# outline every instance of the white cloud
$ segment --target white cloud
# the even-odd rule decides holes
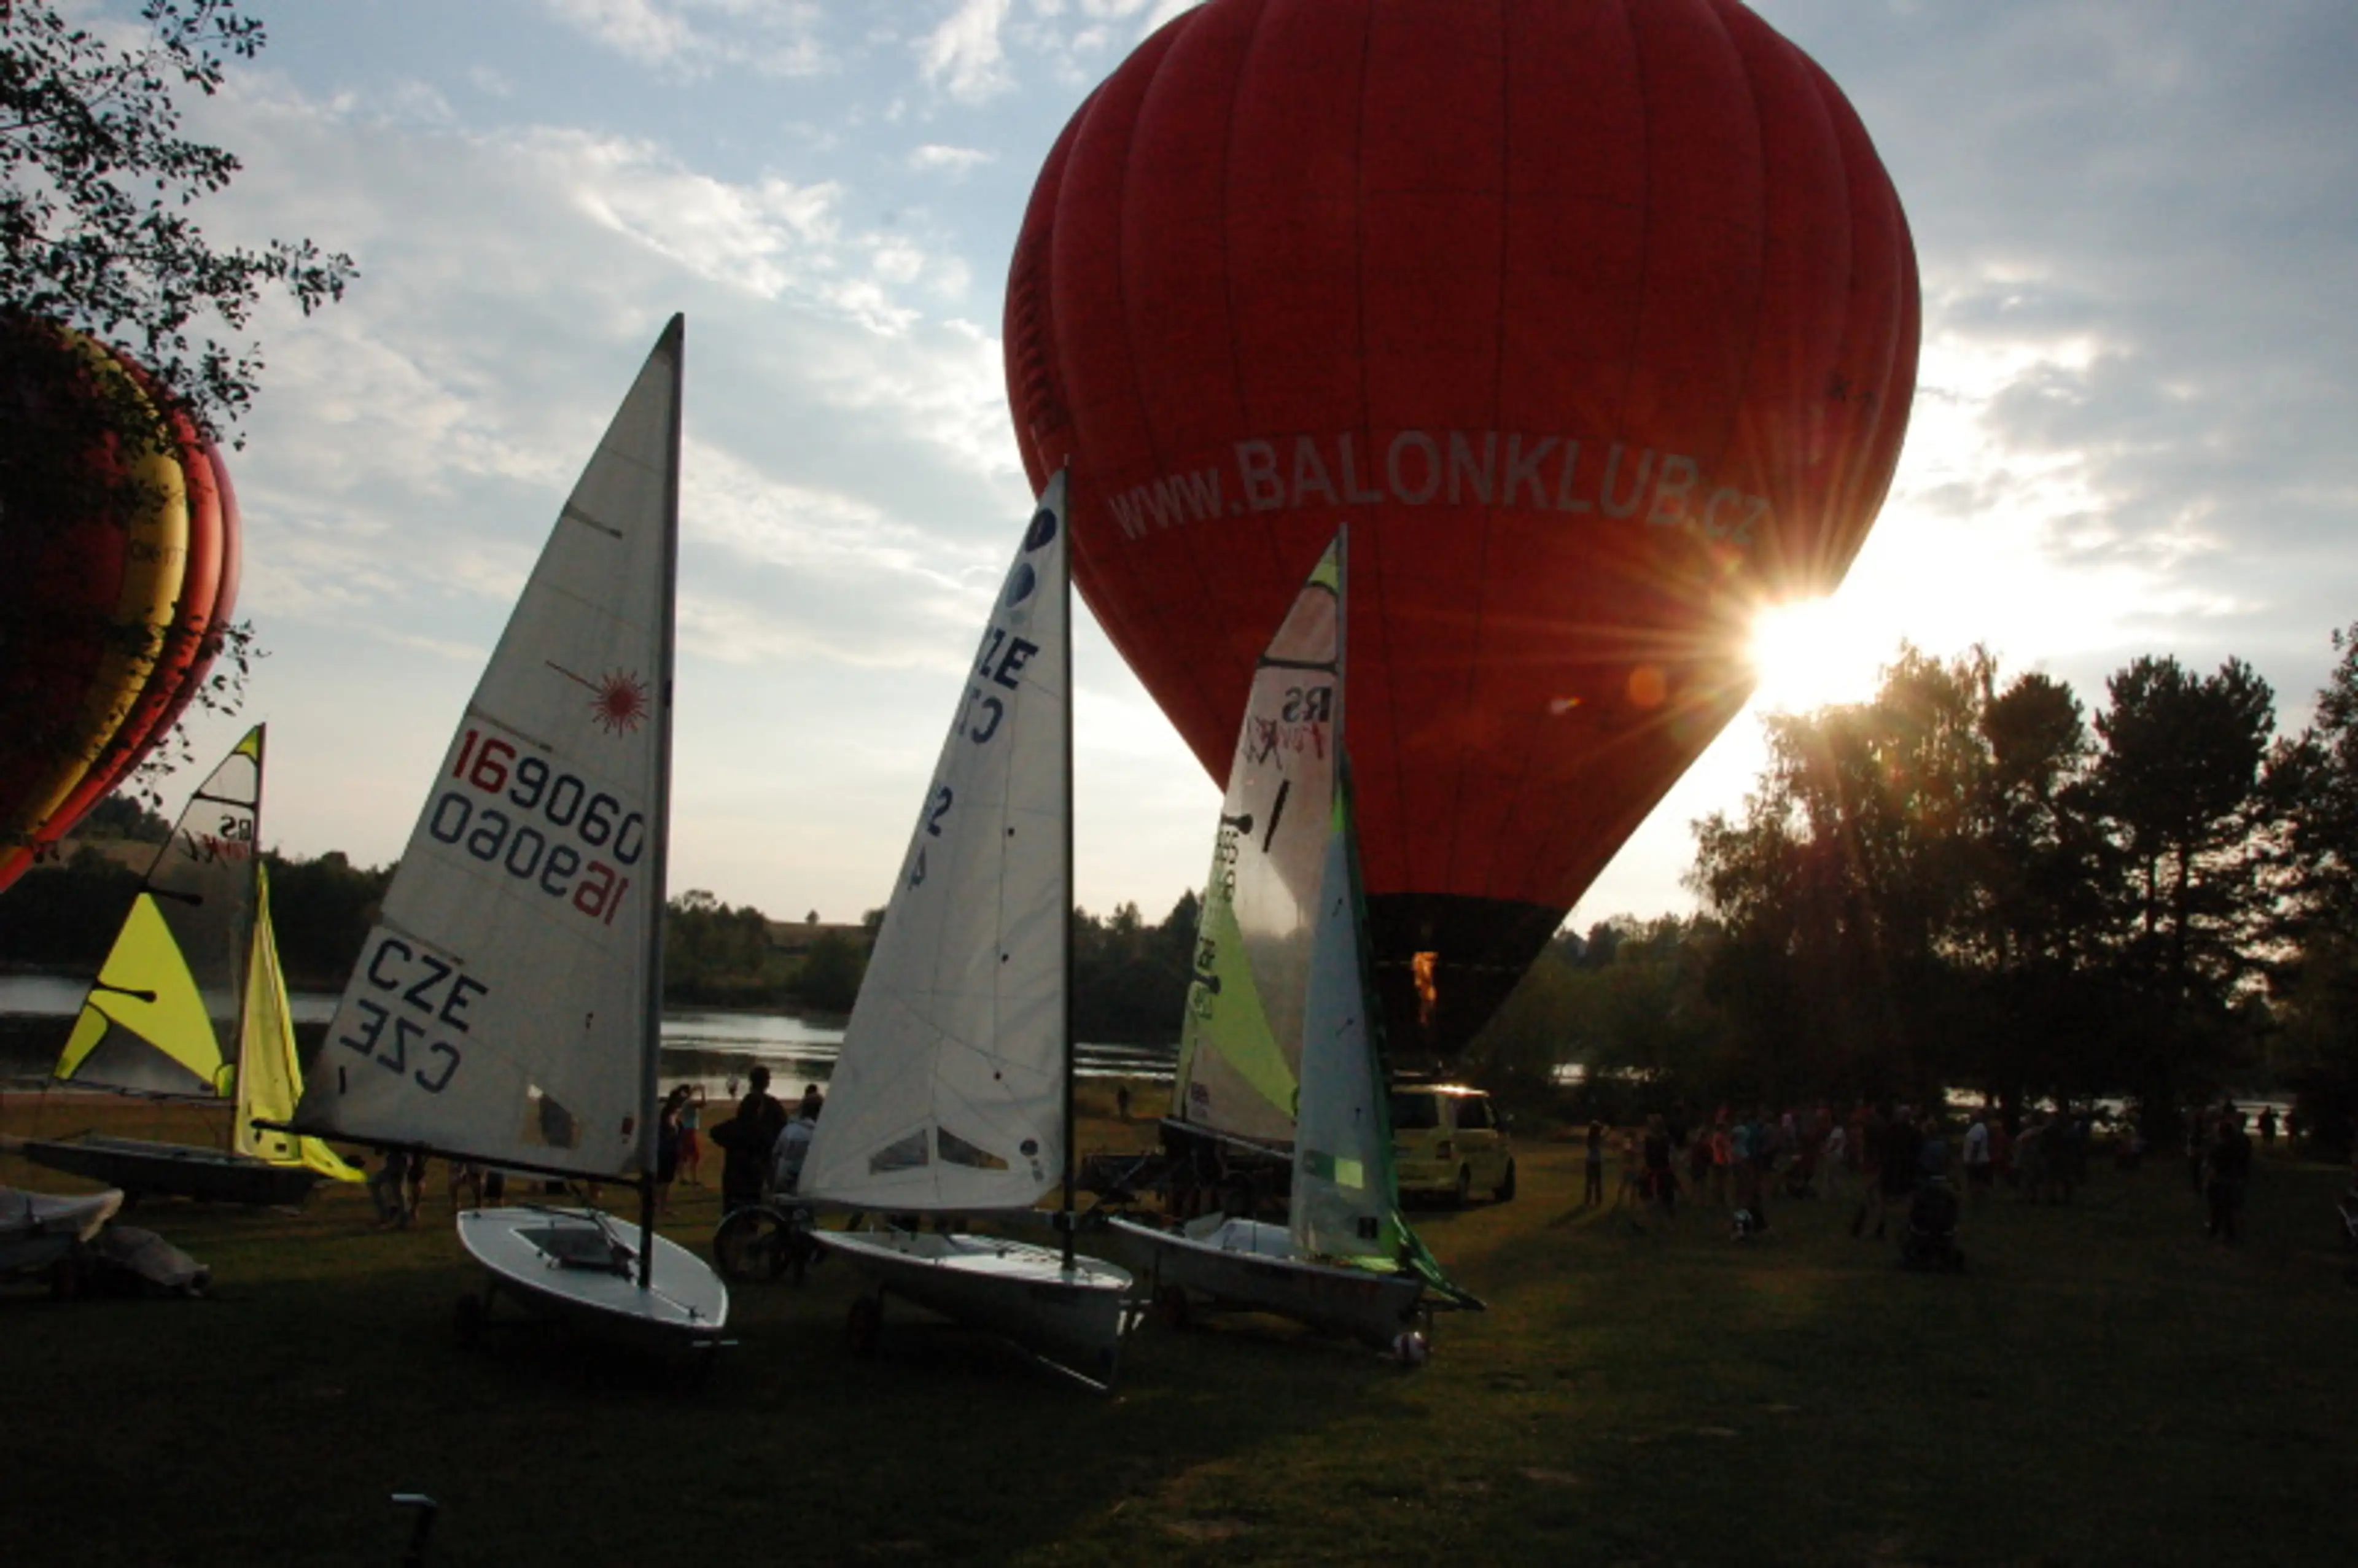
[[[995,161],[995,155],[985,149],[929,144],[919,146],[909,155],[908,163],[911,168],[921,171],[944,170],[955,175],[962,175],[975,168]]]
[[[921,74],[927,82],[942,87],[955,99],[978,103],[1012,87],[1000,33],[1010,10],[1011,0],[960,0],[956,9],[918,44]]]
[[[829,59],[819,37],[825,9],[814,0],[541,0],[548,14],[617,54],[667,77],[698,78],[724,65],[747,67],[765,76],[807,77],[829,68]]]

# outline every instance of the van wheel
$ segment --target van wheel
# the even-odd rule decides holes
[[[1470,1165],[1462,1165],[1458,1171],[1453,1195],[1455,1206],[1462,1208],[1470,1203],[1473,1187],[1473,1179]]]
[[[1510,1158],[1505,1167],[1500,1183],[1493,1191],[1494,1200],[1502,1203],[1510,1201],[1516,1196],[1516,1166]]]

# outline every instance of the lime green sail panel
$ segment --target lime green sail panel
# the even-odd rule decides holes
[[[213,1018],[154,893],[143,891],[137,897],[86,1000],[54,1073],[59,1079],[157,1094],[215,1095],[223,1090],[229,1073]]]
[[[253,914],[264,730],[256,725],[200,784],[147,869],[141,891],[92,989],[54,1074],[81,1086],[157,1094],[225,1096],[235,1054]]]
[[[1478,1304],[1451,1283],[1400,1210],[1389,1108],[1388,1076],[1381,1047],[1381,1011],[1371,994],[1357,836],[1347,758],[1338,759],[1321,879],[1314,953],[1308,979],[1301,1065],[1301,1095],[1289,1215],[1291,1239],[1301,1255],[1377,1271],[1415,1272],[1433,1289],[1460,1304]]]
[[[1337,548],[1329,546],[1258,662],[1227,784],[1210,878],[1205,893],[1174,1094],[1173,1117],[1217,1134],[1279,1145],[1292,1142],[1300,1070],[1302,1027],[1336,759],[1336,721],[1339,709],[1340,568]]]
[[[236,1088],[234,1151],[276,1164],[306,1166],[331,1179],[358,1183],[363,1176],[317,1138],[254,1128],[256,1119],[281,1124],[291,1119],[300,1096],[301,1076],[287,991],[275,943],[266,868],[256,866],[256,915],[248,965]]]

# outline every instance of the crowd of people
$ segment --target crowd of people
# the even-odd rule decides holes
[[[825,1098],[817,1084],[808,1084],[792,1111],[769,1092],[770,1070],[756,1065],[730,1118],[706,1131],[703,1123],[708,1097],[701,1084],[681,1084],[667,1093],[660,1103],[656,1126],[656,1200],[658,1216],[668,1216],[674,1185],[701,1186],[706,1138],[723,1151],[720,1187],[722,1214],[794,1191]],[[407,1228],[420,1213],[429,1157],[423,1150],[386,1149],[366,1180],[380,1230]],[[504,1172],[453,1160],[449,1163],[449,1195],[453,1208],[499,1204],[504,1195]],[[737,1080],[731,1078],[727,1091],[734,1098]]]
[[[1617,1130],[1592,1118],[1585,1131],[1584,1208],[1606,1206],[1605,1177],[1608,1153],[1618,1164],[1618,1180],[1609,1209],[1637,1226],[1650,1214],[1673,1221],[1682,1195],[1729,1218],[1739,1238],[1769,1231],[1771,1208],[1788,1200],[1821,1198],[1853,1204],[1848,1228],[1855,1238],[1884,1238],[1933,1184],[1965,1204],[1985,1201],[2003,1187],[2033,1203],[2067,1204],[2086,1180],[2091,1152],[2099,1136],[2095,1113],[2033,1108],[2017,1114],[1991,1107],[1945,1115],[1928,1107],[1860,1101],[1840,1115],[1829,1103],[1771,1113],[1767,1107],[1722,1106],[1705,1123],[1693,1123],[1683,1104],[1649,1115],[1641,1128]],[[2190,1111],[2187,1150],[2190,1180],[2205,1200],[2208,1235],[2234,1241],[2254,1153],[2244,1114],[2230,1103]],[[2136,1119],[2124,1117],[2110,1129],[2113,1156],[2122,1168],[2136,1168],[2146,1148]],[[2297,1134],[2268,1106],[2257,1121],[2263,1148],[2274,1144],[2279,1130]]]

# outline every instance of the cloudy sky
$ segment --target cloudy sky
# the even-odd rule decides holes
[[[307,235],[361,262],[349,301],[308,320],[274,308],[258,324],[270,369],[233,468],[250,532],[242,607],[272,653],[251,684],[249,713],[272,721],[268,838],[297,855],[341,848],[366,864],[397,855],[457,715],[566,491],[666,317],[687,314],[689,373],[674,881],[783,915],[850,919],[885,899],[969,649],[1029,502],[1005,406],[998,331],[1007,258],[1040,159],[1086,92],[1183,0],[252,0],[270,45],[191,125],[246,161],[239,184],[200,210],[217,241]],[[2238,654],[2276,685],[2281,721],[2298,726],[2331,664],[2330,631],[2358,619],[2358,562],[2347,524],[2357,493],[2358,12],[2342,0],[1763,0],[1757,8],[1832,71],[1876,138],[1915,228],[1927,309],[1918,405],[1894,494],[1843,591],[1768,660],[1762,702],[1862,696],[1903,636],[1942,654],[1985,642],[2010,670],[2050,670],[2099,706],[2104,676],[2141,653],[2172,653],[2200,671]],[[1080,900],[1097,911],[1132,899],[1157,918],[1202,871],[1217,795],[1091,624],[1080,643]],[[1573,918],[1684,908],[1691,819],[1739,803],[1762,758],[1751,715],[1734,724],[1625,849]],[[234,723],[200,727],[200,752],[227,746]]]

